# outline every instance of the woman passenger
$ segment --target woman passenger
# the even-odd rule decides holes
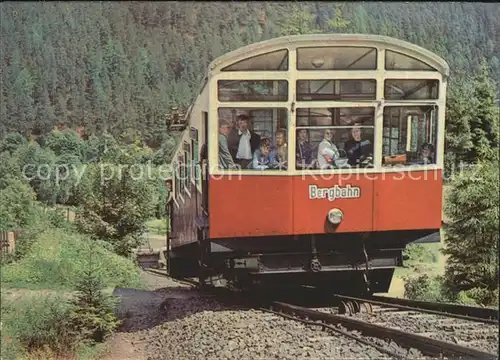
[[[317,158],[318,164],[320,169],[327,169],[332,168],[335,159],[338,159],[340,155],[337,147],[333,143],[332,141],[334,133],[334,129],[326,129],[324,133],[324,137],[318,146],[318,153]]]

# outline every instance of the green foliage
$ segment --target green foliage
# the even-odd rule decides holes
[[[447,286],[455,293],[462,291],[468,291],[475,288],[482,289],[489,293],[489,297],[482,295],[478,297],[476,301],[492,301],[498,288],[499,273],[498,258],[499,224],[499,164],[496,160],[488,162],[481,162],[474,168],[466,170],[464,174],[454,180],[445,205],[445,211],[451,222],[445,227],[446,233],[446,246],[444,251],[449,257],[447,261],[446,276]],[[477,289],[471,296],[478,293]]]
[[[473,147],[469,152],[468,157],[469,162],[485,160],[490,160],[498,156],[500,115],[500,106],[495,104],[496,86],[490,75],[489,67],[484,58],[478,72],[474,80],[473,87],[472,108],[473,112],[470,120],[471,136]]]
[[[89,166],[77,190],[77,198],[81,208],[76,217],[76,223],[79,229],[83,232],[112,243],[116,252],[125,256],[129,256],[132,249],[140,244],[145,222],[154,215],[157,199],[155,182],[147,177],[147,168],[138,164],[132,165],[97,164]]]
[[[430,276],[426,274],[410,277],[405,277],[405,297],[412,300],[439,302],[447,302],[449,299],[446,293],[446,290],[443,286],[443,281],[441,276]]]
[[[106,245],[99,241],[93,241],[84,236],[66,232],[62,230],[50,228],[37,236],[31,243],[25,255],[18,261],[0,268],[3,286],[54,289],[71,289],[77,280],[81,279],[90,265],[88,253],[92,249],[93,257],[92,261],[100,266],[95,270],[102,278],[107,287],[121,286],[126,288],[140,285],[139,271],[132,260],[121,257],[106,249]]]
[[[472,97],[472,91],[465,81],[454,83],[449,89],[446,108],[446,131],[445,154],[445,170],[446,178],[448,178],[458,170],[463,163],[467,160],[467,156],[473,147],[470,121],[473,115],[470,102]]]
[[[73,337],[69,330],[69,324],[70,306],[68,306],[67,299],[61,295],[53,294],[39,294],[37,295],[29,295],[3,305],[2,312],[2,341],[6,347],[2,347],[2,355],[5,356],[4,350],[14,359],[18,359],[21,355],[41,349],[47,346],[54,352],[64,354],[71,350],[75,345]],[[4,304],[8,301],[3,300]]]
[[[165,127],[165,111],[172,105],[186,107],[197,93],[200,79],[210,61],[224,53],[256,41],[273,38],[282,34],[307,34],[320,32],[367,33],[386,35],[413,42],[443,56],[450,64],[453,77],[473,72],[483,56],[488,60],[492,78],[500,78],[500,55],[495,37],[500,26],[500,9],[493,4],[417,3],[324,2],[218,3],[172,3],[152,2],[139,5],[131,3],[67,3],[44,2],[31,6],[7,2],[0,5],[0,21],[2,61],[0,103],[0,136],[15,130],[26,136],[30,132],[49,133],[58,123],[73,128],[84,125],[86,134],[91,135],[107,132],[117,137],[124,133],[138,135],[156,150]]]
[[[101,342],[118,327],[119,321],[115,315],[115,309],[118,303],[114,297],[106,294],[102,291],[105,286],[98,272],[93,271],[92,267],[89,267],[84,273],[81,279],[76,284],[77,295],[72,301],[74,307],[70,315],[70,319],[71,327],[77,337],[94,341]]]
[[[0,182],[0,189],[1,193],[0,200],[0,230],[11,231],[21,228],[26,225],[31,212],[33,211],[35,195],[31,188],[26,183],[19,179],[8,178]]]
[[[408,244],[403,253],[407,258],[405,261],[405,266],[417,270],[421,267],[425,267],[427,265],[436,264],[439,259],[439,249],[434,246],[428,246],[433,244]]]

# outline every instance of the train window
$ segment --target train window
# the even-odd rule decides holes
[[[223,71],[288,71],[288,49],[283,49],[277,51],[266,53],[242,60],[226,67],[221,70]]]
[[[218,148],[220,169],[241,170],[287,170],[288,140],[288,114],[286,109],[282,108],[218,108],[219,121]]]
[[[352,107],[350,108],[331,108],[327,109],[301,108],[297,109],[297,125],[296,136],[297,140],[295,152],[296,156],[296,169],[337,169],[344,168],[373,167],[374,121],[375,107]]]
[[[437,118],[438,108],[435,106],[385,106],[383,116],[383,156],[382,160],[383,166],[388,167],[396,165],[412,165],[435,164],[436,160],[435,155],[435,151],[437,144]]]
[[[199,177],[200,176],[199,171],[199,151],[198,134],[198,130],[195,128],[191,127],[190,138],[191,136],[192,158],[192,175],[194,179],[196,185],[198,185]]]
[[[220,102],[243,101],[288,101],[288,82],[285,80],[218,80],[218,98]]]
[[[376,99],[376,80],[371,79],[367,80],[297,80],[297,100],[302,101],[314,101],[335,100],[339,101],[346,100],[372,100]]]
[[[406,70],[429,71],[437,71],[437,70],[424,62],[413,57],[389,50],[385,50],[385,70]]]
[[[175,197],[177,201],[179,201],[180,189],[180,167],[178,163],[174,162],[174,185]]]
[[[363,47],[310,47],[306,48],[297,48],[297,70],[377,70],[377,51],[375,48]]]
[[[183,142],[184,156],[184,162],[185,168],[183,180],[184,186],[186,190],[190,191],[190,180],[192,176],[191,157],[191,147],[189,143],[185,141]]]
[[[439,80],[417,79],[419,80],[411,79],[386,79],[384,85],[384,98],[387,100],[414,100],[437,99],[439,94]]]

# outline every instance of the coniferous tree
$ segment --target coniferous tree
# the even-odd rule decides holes
[[[470,123],[473,147],[468,154],[468,160],[472,162],[489,159],[495,156],[498,151],[499,141],[500,106],[495,104],[495,99],[496,91],[495,84],[489,73],[489,67],[484,59],[473,82],[473,114],[471,118]]]

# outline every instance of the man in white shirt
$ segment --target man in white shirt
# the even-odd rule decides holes
[[[252,161],[254,152],[258,149],[260,142],[260,136],[249,129],[249,116],[245,114],[238,115],[238,129],[233,129],[228,137],[228,144],[229,150],[235,162],[240,165],[242,169],[246,169],[251,162]]]

